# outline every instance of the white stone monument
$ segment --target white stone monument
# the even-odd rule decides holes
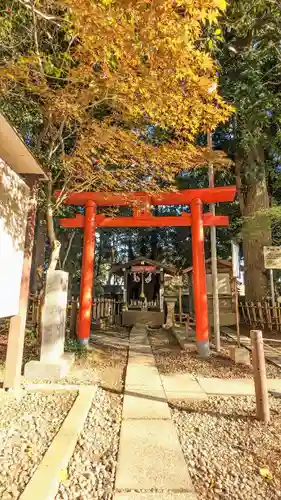
[[[30,361],[25,367],[25,377],[35,379],[59,379],[66,376],[74,359],[74,355],[64,354],[65,333],[67,310],[68,273],[58,270],[47,272],[45,298],[42,310],[41,331],[41,346],[40,361]]]

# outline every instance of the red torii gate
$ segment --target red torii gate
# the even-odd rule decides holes
[[[78,338],[83,343],[89,342],[92,308],[92,295],[94,275],[95,229],[101,227],[169,227],[192,226],[192,243],[195,315],[196,323],[196,337],[199,355],[206,356],[209,349],[209,335],[205,264],[204,245],[204,233],[203,226],[228,226],[229,221],[227,216],[217,216],[210,213],[203,213],[203,203],[229,202],[233,200],[237,189],[232,186],[222,187],[185,190],[167,193],[163,192],[151,194],[145,192],[117,193],[96,192],[74,193],[68,195],[64,203],[70,205],[85,206],[85,215],[78,214],[73,218],[60,219],[61,225],[66,228],[83,228],[84,234],[80,294],[80,306],[78,328]],[[191,214],[183,213],[179,216],[152,216],[150,207],[158,205],[191,205]],[[121,217],[107,217],[103,215],[97,215],[96,210],[97,206],[133,206],[133,216]],[[59,197],[61,193],[57,192],[55,197]]]

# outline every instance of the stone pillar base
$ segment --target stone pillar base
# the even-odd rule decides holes
[[[32,380],[38,379],[39,380],[59,380],[67,376],[72,365],[75,359],[75,355],[71,353],[67,353],[57,360],[52,363],[48,362],[40,361],[31,361],[25,365],[24,374],[25,377]]]
[[[246,348],[240,347],[241,348],[237,347],[234,346],[229,348],[229,353],[232,360],[237,364],[251,365],[250,364],[250,355],[249,351]]]
[[[197,349],[198,353],[200,358],[205,359],[209,358],[210,356],[210,348],[209,341],[198,341],[198,340],[196,341]]]

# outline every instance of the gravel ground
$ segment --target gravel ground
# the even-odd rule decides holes
[[[30,479],[70,409],[76,397],[76,393],[66,391],[58,393],[27,393],[21,400],[17,401],[4,392],[0,392],[0,496],[1,500],[18,499]]]
[[[83,430],[78,442],[73,456],[69,466],[66,480],[60,484],[59,493],[55,496],[56,500],[87,500],[94,499],[111,500],[113,496],[119,441],[119,435],[121,426],[122,406],[122,396],[108,392],[100,388],[97,393]]]
[[[162,334],[160,336],[156,342],[152,336],[151,341],[156,361],[160,373],[189,373],[206,377],[231,378],[252,378],[252,367],[243,365],[235,364],[229,356],[227,346],[232,345],[228,342],[222,339],[222,349],[220,353],[216,353],[216,351],[212,350],[210,358],[206,360],[202,360],[198,356],[195,344],[190,344],[189,349],[183,350],[172,342],[167,348],[165,333],[163,336],[162,345],[160,339]],[[281,378],[281,370],[277,367],[267,362],[266,366],[267,378]]]
[[[281,399],[270,398],[271,416],[271,423],[267,426],[255,420],[255,399],[250,397],[241,398],[212,398],[207,401],[193,401],[177,404],[173,409],[173,419],[178,431],[182,447],[199,500],[207,499],[244,500],[276,500],[281,498],[281,463],[280,459],[281,439]],[[272,477],[263,477],[261,469],[268,469]]]

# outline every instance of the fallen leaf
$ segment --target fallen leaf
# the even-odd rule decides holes
[[[265,467],[264,468],[260,468],[259,470],[260,474],[261,477],[269,481],[272,481],[273,479],[273,477],[269,469]]]
[[[210,481],[209,488],[213,489],[215,485],[215,482],[213,477],[211,477]]]
[[[27,445],[26,450],[27,455],[28,455],[30,458],[33,454],[32,446],[31,445]]]
[[[66,469],[62,469],[60,472],[60,480],[62,483],[68,479],[68,474]]]

